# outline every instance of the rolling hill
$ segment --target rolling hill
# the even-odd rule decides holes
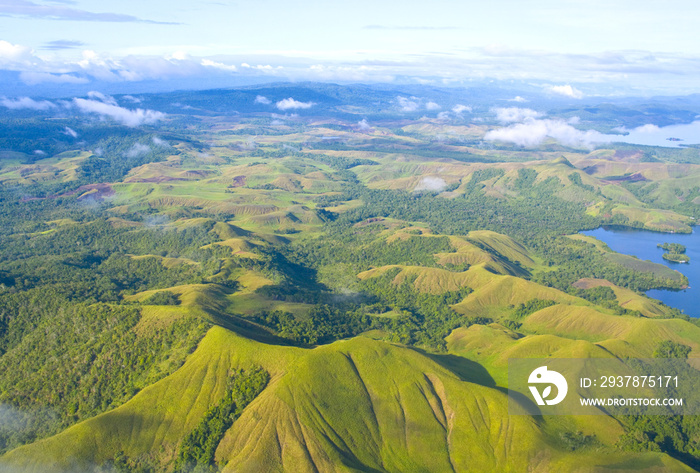
[[[579,233],[605,224],[686,233],[700,216],[697,149],[667,150],[609,143],[594,150],[547,141],[535,150],[482,139],[499,126],[489,108],[495,96],[478,89],[349,86],[295,83],[223,90],[143,95],[143,106],[166,111],[168,119],[138,127],[44,112],[0,110],[0,124],[9,132],[0,139],[0,472],[408,472],[682,472],[700,469],[700,429],[692,417],[568,416],[517,416],[508,412],[508,360],[514,358],[599,358],[652,357],[664,352],[699,358],[700,323],[644,295],[651,288],[682,288],[690,282],[667,267],[613,252],[602,242]],[[422,92],[444,103],[465,103],[471,92],[483,107],[484,120],[423,117],[423,109],[404,114],[396,106],[397,95]],[[553,111],[551,117],[581,115],[604,130],[617,126],[613,105]],[[290,97],[318,104],[293,114],[271,115],[269,104]],[[68,138],[66,126],[81,137]],[[635,108],[632,121],[644,114]]]

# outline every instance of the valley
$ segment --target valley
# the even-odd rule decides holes
[[[689,278],[665,265],[630,256],[596,237],[602,224],[655,231],[659,242],[690,234],[700,214],[700,156],[697,148],[663,148],[607,143],[595,147],[566,145],[552,138],[532,148],[483,139],[498,123],[397,113],[394,92],[306,84],[143,96],[143,105],[168,111],[162,122],[135,127],[68,114],[56,117],[3,115],[0,160],[0,415],[0,471],[113,471],[117,472],[224,471],[692,471],[700,467],[700,426],[694,416],[517,416],[508,414],[508,358],[652,358],[664,342],[686,347],[689,359],[700,354],[700,324],[677,308],[647,296],[651,290],[686,288]],[[290,97],[319,104],[294,114],[269,113],[257,96],[280,100]],[[26,133],[19,145],[11,132],[20,125]]]

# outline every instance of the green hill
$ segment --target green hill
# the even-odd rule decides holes
[[[508,415],[505,394],[494,388],[468,382],[418,352],[389,344],[360,338],[310,350],[262,345],[213,327],[181,369],[143,391],[123,406],[77,425],[56,436],[9,452],[0,459],[5,466],[28,472],[66,472],[100,465],[117,456],[164,466],[173,461],[181,438],[198,424],[207,408],[223,397],[224,380],[231,369],[259,366],[271,373],[272,381],[226,433],[215,454],[226,471],[444,471],[529,471],[533,464],[545,470],[580,471],[586,465],[617,469],[637,465],[657,466],[666,471],[689,471],[681,465],[659,454],[627,454],[604,449],[592,457],[589,452],[566,452],[532,417]]]

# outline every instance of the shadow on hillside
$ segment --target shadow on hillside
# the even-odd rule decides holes
[[[543,417],[539,414],[539,409],[532,399],[521,393],[515,392],[511,392],[505,387],[497,385],[495,381],[484,367],[478,363],[463,357],[451,354],[444,355],[428,353],[415,347],[414,349],[450,371],[456,375],[463,381],[477,384],[497,390],[505,394],[513,397],[516,402],[522,406],[521,411],[524,414],[530,415],[537,425],[541,425],[543,421]]]
[[[210,315],[210,322],[236,333],[241,336],[257,342],[264,343],[269,345],[288,346],[301,346],[287,339],[279,337],[271,333],[263,327],[252,322],[248,321],[243,318],[228,314]]]
[[[419,352],[453,373],[463,381],[469,382],[496,389],[502,390],[503,388],[498,387],[495,381],[484,367],[478,363],[463,357],[458,356],[451,354],[435,354],[427,352],[418,348],[411,348]]]

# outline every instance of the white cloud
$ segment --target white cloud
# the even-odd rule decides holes
[[[362,120],[358,122],[357,127],[358,125],[358,130],[362,132],[368,132],[372,130],[372,128],[369,124],[366,119],[362,119]]]
[[[310,102],[304,102],[298,101],[290,97],[291,98],[284,99],[276,103],[276,107],[280,110],[301,109],[308,109],[312,107],[316,103]]]
[[[43,111],[57,107],[54,103],[47,101],[36,101],[28,97],[21,97],[13,100],[3,97],[0,101],[0,105],[12,110],[27,109]]]
[[[20,73],[20,78],[26,85],[35,85],[44,83],[67,84],[85,84],[89,82],[88,78],[79,77],[68,74],[54,74],[46,72],[24,71]]]
[[[37,149],[36,151],[35,149],[33,153],[38,156],[46,156],[47,153],[42,150]]]
[[[164,56],[128,56],[118,59],[89,50],[84,50],[81,58],[78,62],[68,64],[73,69],[79,70],[81,74],[88,75],[97,80],[113,82],[127,82],[178,77],[205,76],[212,74],[212,69],[201,65],[201,59],[191,58],[186,55],[177,53]]]
[[[391,82],[395,80],[395,76],[386,72],[383,67],[379,66],[363,64],[337,65],[330,65],[314,64],[307,68],[295,70],[294,66],[287,67],[287,71],[291,77],[298,79],[306,78],[314,80],[337,81],[346,82],[350,81],[361,82],[374,81],[383,82]]]
[[[660,131],[660,127],[657,126],[653,124],[645,124],[634,129],[635,132],[653,134],[653,133],[657,133]]]
[[[512,99],[510,99],[507,101],[522,103],[528,102],[528,100],[520,96],[517,96]]]
[[[438,104],[432,101],[428,101],[425,106],[426,110],[434,111],[435,110],[440,110],[441,108],[442,107]]]
[[[121,98],[135,104],[142,103],[143,100],[141,98],[135,97],[131,95],[125,95]]]
[[[184,51],[175,51],[168,57],[165,58],[170,59],[174,59],[178,61],[183,61],[191,59],[190,54]]]
[[[589,148],[593,147],[596,143],[604,143],[612,141],[613,136],[603,134],[594,130],[581,131],[561,120],[553,120],[549,119],[541,120],[529,119],[525,122],[487,132],[483,139],[487,141],[497,141],[508,142],[525,147],[534,147],[540,145],[548,138],[552,138],[567,146],[577,147],[582,146]]]
[[[419,103],[415,97],[408,98],[399,96],[397,98],[400,108],[402,112],[416,112],[419,108]]]
[[[234,65],[227,65],[223,63],[217,62],[207,59],[202,59],[201,65],[205,67],[210,67],[226,71],[233,72],[237,70],[237,67]]]
[[[33,58],[32,49],[25,46],[12,44],[7,41],[0,40],[0,64],[5,63],[14,63],[27,61]]]
[[[466,86],[473,78],[503,80],[513,79],[533,83],[556,77],[559,84],[587,83],[591,94],[605,95],[622,91],[655,92],[680,94],[696,92],[695,79],[700,71],[700,55],[689,51],[666,53],[657,51],[625,49],[600,53],[558,53],[551,51],[489,47],[467,47],[452,55],[430,55],[397,54],[389,60],[369,51],[362,54],[339,51],[320,65],[319,59],[292,49],[245,54],[225,54],[223,50],[205,49],[216,56],[196,55],[204,49],[189,45],[178,46],[182,51],[173,53],[172,46],[136,46],[122,50],[126,55],[89,51],[80,59],[65,59],[61,55],[45,52],[44,47],[37,52],[26,46],[0,41],[0,68],[25,73],[43,73],[39,76],[25,75],[25,79],[30,82],[105,80],[116,82],[181,78],[205,78],[209,80],[215,75],[222,81],[229,78],[235,65],[239,76],[255,76],[268,75],[293,81],[328,80],[343,82],[393,82],[399,78],[414,83],[441,83]],[[577,96],[577,90],[568,85],[558,85],[565,96]],[[71,41],[57,40],[58,47],[75,45]],[[427,99],[418,103],[424,108]],[[27,0],[4,0],[14,2]],[[547,91],[554,94],[556,89]]]
[[[452,109],[453,113],[460,114],[464,112],[469,112],[469,114],[472,110],[472,107],[470,106],[465,105],[461,104],[456,104]]]
[[[90,99],[94,100],[98,100],[104,103],[112,105],[118,105],[116,101],[112,96],[106,95],[98,91],[89,91],[87,95]]]
[[[542,116],[541,113],[531,109],[514,107],[509,107],[507,108],[495,108],[491,110],[496,114],[496,119],[503,124],[521,122],[527,119],[533,119]]]
[[[572,98],[579,99],[583,98],[583,93],[579,90],[567,84],[567,85],[556,86],[552,86],[549,90],[554,93]]]
[[[86,50],[82,59],[65,59],[53,53],[39,55],[29,47],[0,41],[0,68],[25,73],[24,78],[31,84],[45,82],[83,82],[94,79],[117,82],[182,78],[211,78],[215,74],[221,82],[230,76],[236,64],[239,76],[255,76],[268,75],[293,81],[326,80],[345,82],[392,82],[399,78],[417,83],[465,85],[473,78],[491,78],[497,80],[548,81],[555,76],[560,84],[588,83],[591,93],[606,94],[637,88],[642,91],[652,88],[660,92],[691,93],[696,91],[695,78],[700,70],[700,56],[689,53],[667,53],[643,50],[624,50],[586,54],[567,54],[534,50],[491,47],[481,48],[466,48],[453,56],[397,54],[391,61],[369,54],[359,56],[340,52],[321,64],[295,50],[277,50],[244,55],[236,54],[203,57],[194,54],[205,49],[184,45],[176,53],[168,46],[135,46],[124,50],[126,55],[113,55]],[[565,96],[577,95],[577,90],[570,86],[558,85]],[[57,46],[74,46],[73,42],[58,39]],[[425,108],[427,100],[418,100],[420,107]],[[559,93],[542,84],[549,93]]]
[[[442,121],[446,121],[450,119],[450,113],[445,111],[446,112],[442,112],[438,113],[437,118],[437,119]]]
[[[131,110],[112,104],[94,100],[90,100],[79,98],[74,98],[73,102],[83,113],[94,113],[104,117],[109,117],[129,127],[134,127],[146,124],[153,124],[165,118],[165,114],[159,111],[139,109]]]
[[[266,105],[271,104],[271,100],[266,97],[261,95],[257,95],[255,100],[254,103],[264,104]]]
[[[74,138],[76,138],[78,137],[78,133],[74,130],[71,128],[66,126],[63,133]]]
[[[414,190],[415,191],[423,191],[425,190],[430,191],[434,191],[438,192],[443,190],[448,185],[444,179],[437,177],[423,177]]]
[[[152,141],[156,146],[164,148],[170,148],[171,146],[167,141],[155,136],[152,139]]]
[[[700,55],[688,51],[672,53],[629,49],[587,54],[568,54],[546,51],[497,47],[467,48],[451,56],[398,54],[389,61],[368,53],[360,55],[339,51],[322,64],[296,50],[276,50],[244,55],[236,54],[203,57],[195,54],[206,49],[183,45],[178,53],[167,46],[136,46],[123,50],[127,55],[113,55],[85,50],[83,58],[66,60],[54,53],[40,54],[28,47],[0,40],[0,68],[22,73],[25,80],[31,84],[101,80],[116,82],[184,78],[229,79],[235,63],[239,76],[255,76],[268,75],[293,81],[328,80],[343,82],[392,82],[400,78],[417,83],[440,83],[466,86],[474,78],[502,80],[515,79],[528,82],[548,81],[555,76],[560,84],[587,83],[591,93],[607,95],[615,92],[635,90],[679,94],[696,92],[696,78],[700,70]],[[570,86],[560,85],[553,88],[542,85],[550,93],[562,93],[568,97],[582,93]],[[72,41],[56,40],[58,47],[75,45]],[[18,2],[27,0],[0,0],[0,4]],[[420,108],[425,107],[427,100],[419,100]]]
[[[281,65],[276,68],[273,68],[273,66],[268,64],[266,65],[251,65],[247,63],[242,63],[241,66],[245,69],[261,71],[261,72],[274,73],[276,69],[282,69]]]
[[[8,404],[0,403],[0,433],[10,433],[19,431],[25,428],[30,420],[30,415],[28,412],[22,411]]]
[[[139,143],[134,143],[134,145],[125,153],[125,157],[130,158],[135,158],[143,156],[147,154],[153,150],[149,146]]]

